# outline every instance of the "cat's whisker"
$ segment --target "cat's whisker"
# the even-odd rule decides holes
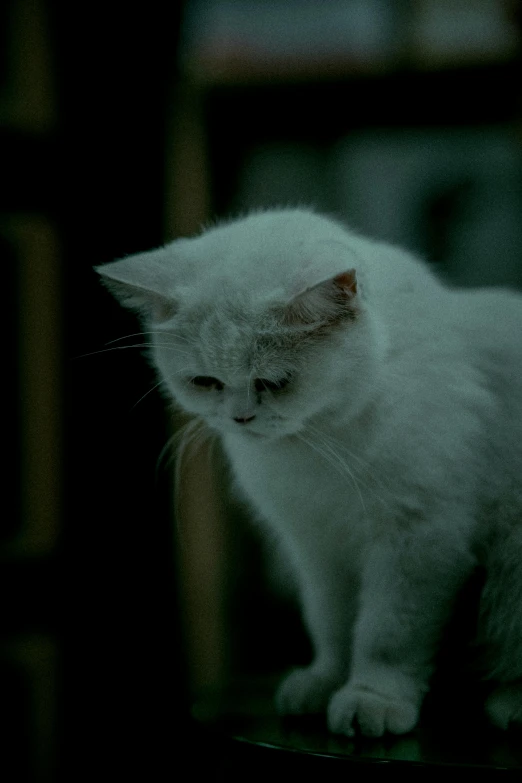
[[[116,346],[95,351],[72,357],[74,359],[78,359],[85,358],[96,355],[110,352],[129,349],[134,348],[134,349],[148,347],[147,344],[133,344],[135,345]]]
[[[170,436],[162,449],[158,458],[157,470],[169,449],[170,454],[165,467],[168,467],[173,462],[180,457],[180,453],[187,447],[193,447],[199,444],[199,440],[203,441],[210,432],[201,420],[187,422]]]
[[[193,371],[193,367],[191,366],[185,366],[187,367],[179,368],[173,373],[171,374],[178,376],[182,375],[186,375],[189,376],[194,374]]]
[[[161,334],[167,335],[170,337],[174,338],[175,341],[178,342],[186,343],[190,345],[194,345],[194,341],[188,338],[173,330],[168,332],[162,332]]]
[[[330,435],[308,423],[306,428],[316,437],[322,438],[325,442],[329,442],[332,447],[346,454],[351,460],[355,460],[360,465],[359,470],[365,471],[371,479],[379,485],[383,490],[389,490],[390,488],[382,482],[373,469],[372,465],[369,461],[362,458],[347,448],[346,445]]]
[[[372,468],[371,464],[349,450],[335,439],[323,432],[307,425],[307,429],[313,434],[315,438],[322,441],[325,445],[329,442],[332,450],[336,450],[344,451],[350,459],[355,460],[359,463],[359,467],[351,466],[351,471],[353,475],[366,490],[371,491],[373,497],[379,500],[382,506],[389,508],[391,506],[389,500],[385,500],[380,494],[376,492],[375,485],[379,487],[388,495],[393,489],[393,487],[384,483]],[[364,482],[360,474],[362,470],[368,477],[369,482]]]
[[[152,386],[146,393],[142,395],[132,407],[131,410],[134,410],[140,402],[141,402],[150,394],[158,388],[163,384],[163,380],[160,380],[160,381]]]
[[[165,465],[165,469],[168,469],[175,457],[175,449],[173,448],[175,441],[177,437],[177,433],[173,433],[167,440],[161,451],[157,460],[156,467],[156,479],[157,479],[159,470],[162,462],[169,451],[170,451],[169,456]]]
[[[346,476],[350,479],[359,497],[363,511],[366,515],[366,506],[359,484],[360,483],[353,472],[346,463],[333,450],[324,448],[316,442],[308,440],[307,443],[312,448],[331,464],[341,475]]]
[[[298,438],[319,454],[337,470],[343,476],[347,476],[351,481],[359,496],[364,513],[366,513],[366,507],[363,496],[360,489],[358,480],[344,460],[330,447],[326,444],[318,445],[318,443],[308,438],[302,433],[297,433]]]
[[[172,336],[173,334],[172,332],[155,330],[147,330],[122,336],[113,340],[107,342],[105,345],[111,345],[114,343],[119,342],[126,339],[130,339],[135,337],[139,337],[147,335],[157,335]]]
[[[139,344],[116,346],[95,351],[72,357],[74,359],[79,359],[109,352],[131,349],[142,349],[160,347],[169,349],[174,352],[184,355],[192,355],[188,352],[185,352],[177,348],[172,344],[162,345],[164,344],[144,343],[139,343]]]
[[[250,404],[250,395],[253,381],[255,373],[255,368],[252,368],[252,369],[249,375],[247,383],[247,406],[251,405]]]
[[[183,425],[175,434],[176,445],[177,453],[180,454],[189,448],[198,446],[211,436],[216,435],[208,426],[204,420],[196,416]]]
[[[334,438],[319,430],[311,425],[307,425],[307,429],[313,434],[315,438],[323,442],[324,446],[328,446],[334,451],[340,451],[346,453],[349,458],[359,463],[359,468],[351,465],[350,469],[353,475],[363,487],[372,492],[372,496],[378,499],[384,505],[389,507],[390,503],[375,491],[375,485],[379,486],[386,493],[390,492],[391,487],[387,485],[377,476],[370,463],[352,452]],[[360,473],[362,471],[367,475],[371,484],[362,480]]]
[[[179,487],[181,486],[183,478],[183,468],[188,460],[192,459],[195,454],[203,447],[207,444],[209,445],[211,461],[218,434],[209,428],[205,421],[198,417],[190,420],[186,423],[176,432],[171,440],[172,441],[173,451],[171,459],[175,459],[175,478],[176,496],[179,500]],[[181,522],[182,518],[182,514],[176,513],[176,522],[179,534],[182,533]],[[183,538],[179,539],[183,544]]]

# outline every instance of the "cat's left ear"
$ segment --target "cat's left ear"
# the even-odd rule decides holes
[[[160,250],[135,255],[103,265],[95,267],[95,271],[102,276],[105,285],[123,306],[136,311],[154,321],[164,321],[171,317],[176,312],[176,304],[174,298],[169,295],[169,280],[168,271]]]
[[[352,320],[356,317],[358,309],[357,286],[357,277],[355,269],[350,269],[308,287],[292,298],[286,307],[285,320],[288,324],[312,326],[323,326],[327,324],[333,324],[342,320]]]

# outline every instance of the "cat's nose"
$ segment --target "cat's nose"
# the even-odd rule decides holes
[[[242,416],[234,417],[234,421],[238,423],[239,424],[244,424],[248,423],[254,419],[255,419],[255,415],[251,415],[249,416]]]

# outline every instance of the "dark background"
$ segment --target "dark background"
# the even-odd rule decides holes
[[[92,266],[161,243],[163,235],[164,152],[168,99],[175,85],[180,3],[157,4],[154,10],[126,3],[12,3],[2,4],[1,79],[7,95],[15,76],[5,54],[18,45],[26,62],[40,45],[48,52],[53,94],[42,97],[52,103],[49,119],[5,122],[1,133],[2,211],[7,228],[13,215],[38,216],[56,240],[57,283],[54,292],[60,344],[53,344],[59,370],[59,427],[52,437],[60,440],[54,469],[60,473],[60,488],[52,503],[59,533],[41,554],[24,555],[23,543],[14,555],[7,546],[23,526],[24,496],[31,491],[31,476],[22,472],[21,483],[6,482],[11,500],[5,530],[6,547],[1,572],[3,604],[1,628],[6,658],[2,671],[0,762],[2,780],[75,780],[86,774],[121,778],[146,772],[148,780],[159,779],[159,771],[174,771],[173,757],[184,748],[178,719],[183,708],[183,675],[177,638],[169,486],[165,471],[156,473],[156,462],[167,436],[162,402],[153,394],[133,408],[153,384],[151,371],[134,350],[83,356],[103,349],[108,341],[138,330],[136,323],[102,288]],[[19,267],[25,263],[20,243],[5,240],[4,264],[10,276],[9,307],[21,296]],[[35,356],[15,353],[6,380],[8,398],[5,410],[9,431],[21,392],[14,380],[22,375],[21,363],[34,361]],[[38,695],[33,676],[48,683],[47,692]],[[12,463],[13,432],[4,455]],[[11,326],[25,313],[15,307]],[[48,416],[49,410],[39,410],[36,418]]]

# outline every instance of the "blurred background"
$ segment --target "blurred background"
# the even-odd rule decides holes
[[[7,0],[0,6],[0,245],[7,290],[5,489],[0,542],[2,611],[0,625],[0,763],[5,781],[75,780],[80,770],[154,776],[176,770],[181,754],[192,749],[185,718],[191,694],[217,688],[237,676],[271,675],[306,653],[306,640],[274,577],[265,579],[259,541],[223,492],[225,469],[202,449],[185,464],[174,505],[171,461],[157,459],[177,423],[154,390],[155,377],[143,358],[137,324],[102,288],[91,267],[193,232],[209,219],[259,206],[311,204],[376,237],[392,240],[420,253],[448,279],[462,285],[522,285],[522,84],[520,67],[521,7],[517,0],[195,0],[140,6],[114,2],[83,5],[49,0]]]

